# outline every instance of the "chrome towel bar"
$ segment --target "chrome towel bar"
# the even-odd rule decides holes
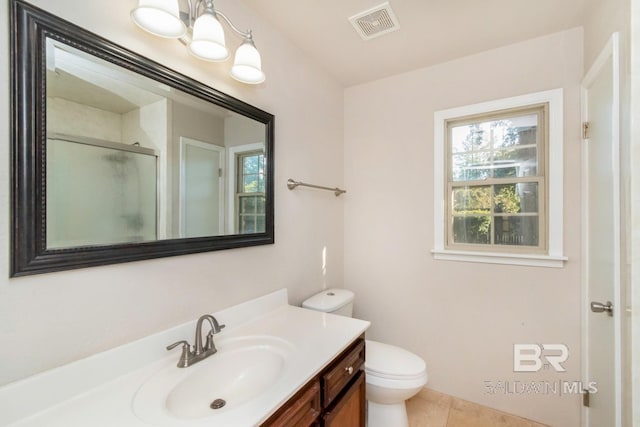
[[[347,191],[336,187],[333,188],[322,186],[315,185],[302,182],[296,181],[292,179],[288,179],[287,184],[288,190],[292,190],[299,186],[301,186],[319,189],[326,190],[334,192],[335,196],[339,196]]]

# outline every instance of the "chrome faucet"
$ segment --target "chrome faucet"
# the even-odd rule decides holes
[[[178,368],[186,368],[208,357],[217,352],[212,336],[218,333],[227,325],[220,325],[213,315],[204,314],[198,320],[196,326],[195,339],[195,343],[192,351],[192,347],[187,341],[183,340],[179,341],[167,346],[167,350],[171,350],[179,345],[182,345],[182,352],[179,360],[177,364]],[[202,324],[206,319],[209,323],[211,328],[207,334],[205,342],[203,346],[202,333]]]

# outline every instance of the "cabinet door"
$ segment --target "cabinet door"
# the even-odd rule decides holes
[[[317,418],[321,411],[320,400],[320,383],[316,380],[312,382],[311,386],[303,390],[293,397],[275,414],[266,422],[262,424],[262,427],[289,427],[293,426],[300,427],[315,426],[317,422]]]
[[[337,401],[330,410],[325,413],[323,419],[325,427],[365,427],[365,402],[366,392],[365,373],[361,371],[358,375],[356,379],[341,397]]]

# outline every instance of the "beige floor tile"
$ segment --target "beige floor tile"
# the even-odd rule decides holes
[[[547,426],[477,404],[460,399],[429,389],[425,388],[414,397],[406,402],[410,427],[549,427]]]
[[[423,388],[416,396],[428,401],[437,403],[439,405],[450,406],[453,398],[449,395],[427,388]]]
[[[531,427],[531,421],[502,412],[470,402],[454,398],[452,401],[448,419],[447,427]]]
[[[447,395],[428,389],[423,389],[414,397],[406,402],[410,427],[446,427],[449,410],[451,403],[451,397]]]

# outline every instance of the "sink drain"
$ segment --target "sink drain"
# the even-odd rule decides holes
[[[226,405],[226,401],[223,399],[216,399],[210,404],[210,408],[215,410],[223,407]]]

